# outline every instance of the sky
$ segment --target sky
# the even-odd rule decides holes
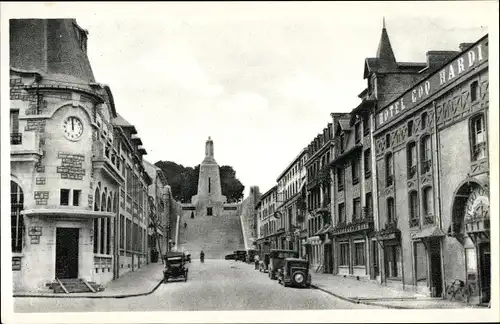
[[[362,74],[365,58],[375,56],[384,18],[396,59],[405,62],[424,62],[427,50],[458,50],[459,43],[476,41],[488,32],[487,7],[481,2],[452,2],[351,3],[331,2],[291,3],[264,2],[258,3],[135,3],[115,5],[96,4],[92,9],[80,10],[76,7],[71,11],[80,26],[89,31],[88,54],[97,82],[110,85],[118,113],[135,126],[148,154],[144,157],[149,161],[169,160],[185,166],[195,166],[203,160],[205,142],[210,135],[214,142],[216,161],[221,165],[232,165],[246,189],[255,184],[264,192],[274,185],[277,177],[293,159],[331,121],[330,112],[349,112],[361,102],[357,95],[367,86]]]

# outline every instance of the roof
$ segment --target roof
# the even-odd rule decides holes
[[[260,196],[261,201],[266,197],[270,195],[273,191],[276,191],[277,187],[276,185],[274,186],[266,192],[265,193],[261,195],[261,198]]]
[[[74,79],[70,82],[87,85],[96,81],[85,49],[87,36],[88,33],[77,24],[75,19],[10,19],[10,66],[14,68],[30,71],[35,71],[40,72],[48,77],[51,75],[68,76]]]
[[[341,130],[345,131],[349,131],[351,127],[350,128],[350,124],[349,120],[344,120],[342,119],[338,121],[340,126]]]
[[[392,48],[386,28],[385,29],[385,25],[382,30],[381,36],[378,47],[377,52],[377,58],[387,60],[391,62],[396,62],[395,56],[393,51]]]
[[[285,169],[278,177],[276,180],[278,182],[295,163],[300,160],[303,155],[307,154],[308,150],[307,148],[303,148],[299,154],[293,159]]]
[[[112,120],[113,124],[114,125],[119,126],[123,128],[131,128],[133,129],[132,132],[134,134],[138,133],[137,132],[134,126],[127,121],[118,113],[117,112],[117,117]]]

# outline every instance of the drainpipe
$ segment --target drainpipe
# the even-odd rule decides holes
[[[436,212],[437,222],[440,230],[443,230],[443,221],[441,215],[441,199],[440,176],[440,171],[439,148],[439,144],[437,122],[437,110],[436,103],[437,102],[433,101],[434,121],[433,119],[434,129],[434,151],[433,149],[435,164],[435,172],[436,176],[434,182],[437,194],[436,201]],[[442,293],[443,299],[445,296],[445,286],[444,265],[443,248],[444,238],[440,240],[440,247],[441,277]]]

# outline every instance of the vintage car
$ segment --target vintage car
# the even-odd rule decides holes
[[[250,249],[247,251],[246,260],[247,258],[246,262],[249,263],[254,263],[254,259],[256,254],[257,254],[257,251],[253,249]]]
[[[276,275],[277,275],[278,268],[279,269],[283,267],[284,261],[287,258],[297,258],[299,257],[298,252],[297,252],[293,250],[271,249],[269,257],[269,263],[268,270],[269,278],[273,280],[277,279]]]
[[[282,268],[278,270],[278,282],[285,287],[290,286],[304,287],[309,288],[311,284],[311,275],[309,272],[309,261],[304,259],[294,258],[286,258]]]
[[[186,282],[188,278],[188,270],[184,263],[186,263],[185,254],[182,252],[169,252],[164,256],[165,262],[165,268],[163,272],[164,276],[163,278],[163,282],[166,283],[171,279],[184,279]]]
[[[262,272],[268,272],[269,262],[269,253],[264,253],[259,262],[259,271]]]
[[[236,252],[235,250],[236,257],[236,261],[240,261],[244,262],[246,261],[247,251],[245,250],[237,250]]]
[[[232,253],[232,254],[225,255],[225,260],[236,260],[236,256],[237,258],[236,254]]]

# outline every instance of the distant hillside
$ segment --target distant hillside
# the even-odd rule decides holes
[[[169,185],[171,186],[172,192],[175,199],[184,203],[188,203],[191,201],[191,197],[197,194],[197,190],[199,174],[199,169],[200,165],[193,167],[185,167],[174,162],[170,161],[159,161],[154,164],[161,169],[166,177]],[[230,166],[219,166],[222,194],[226,196],[229,202],[237,202],[243,198],[245,186],[236,177],[236,171]]]

